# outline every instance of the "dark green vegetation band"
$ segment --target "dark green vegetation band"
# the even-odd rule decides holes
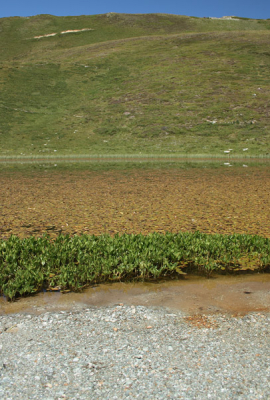
[[[90,284],[103,282],[156,279],[160,277],[179,276],[189,272],[195,272],[204,274],[209,277],[212,272],[226,272],[250,270],[255,271],[266,271],[270,266],[270,239],[257,236],[235,234],[231,235],[210,235],[197,232],[193,233],[164,234],[152,233],[146,236],[139,234],[125,234],[112,237],[108,235],[94,236],[59,236],[53,241],[48,237],[20,239],[16,236],[12,236],[6,241],[0,241],[0,292],[9,299],[13,299],[17,296],[35,293],[43,289],[58,288],[63,291],[68,290],[73,290],[77,291]]]

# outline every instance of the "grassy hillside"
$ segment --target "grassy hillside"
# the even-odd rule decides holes
[[[230,147],[237,154],[266,155],[270,152],[269,94],[270,88],[270,20],[233,19],[229,20],[201,18],[157,14],[131,15],[110,13],[105,15],[69,17],[57,17],[49,15],[40,15],[28,18],[0,18],[0,155],[32,155],[154,153],[221,154]],[[83,31],[63,33],[68,30],[77,30],[88,29]],[[34,38],[51,34],[55,36]]]

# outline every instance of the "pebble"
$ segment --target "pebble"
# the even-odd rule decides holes
[[[70,311],[51,312],[35,309],[36,314],[14,314],[0,316],[0,398],[4,400],[35,399],[103,399],[107,400],[120,399],[184,399],[188,400],[221,399],[230,399],[249,400],[270,398],[270,348],[269,344],[270,322],[270,314],[261,312],[238,317],[218,314],[210,316],[189,316],[179,311],[175,312],[161,307],[126,306],[122,304],[103,308],[76,308],[76,304]]]

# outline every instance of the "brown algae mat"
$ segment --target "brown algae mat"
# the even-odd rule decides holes
[[[200,231],[206,233],[230,234],[235,233],[256,234],[270,238],[270,169],[261,167],[241,168],[228,168],[220,169],[158,170],[142,170],[94,172],[89,170],[60,172],[48,170],[29,173],[17,172],[2,173],[0,177],[0,202],[1,206],[0,221],[0,239],[7,239],[12,233],[20,237],[37,236],[47,233],[54,237],[59,234],[93,234],[140,233],[159,232]]]

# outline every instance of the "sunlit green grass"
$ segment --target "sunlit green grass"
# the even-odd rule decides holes
[[[6,18],[0,20],[1,33],[0,38],[0,155],[74,155],[95,154],[99,155],[126,154],[191,154],[222,155],[224,151],[231,148],[234,154],[243,155],[243,148],[248,148],[245,154],[260,156],[270,154],[268,93],[270,88],[269,57],[270,22],[253,20],[224,21],[165,15],[129,15],[110,14],[97,16],[65,17],[39,16],[28,18]],[[60,35],[61,30],[89,28],[94,30],[74,34]],[[56,37],[33,39],[36,35],[52,33],[57,32]]]

